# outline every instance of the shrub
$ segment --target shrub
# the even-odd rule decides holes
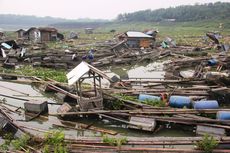
[[[12,141],[13,148],[16,150],[21,150],[21,148],[25,148],[28,143],[29,143],[30,137],[31,136],[24,134],[26,135],[24,135],[21,137],[17,139],[13,140]]]
[[[103,135],[103,142],[106,143],[107,143],[112,146],[118,146],[119,147],[123,144],[127,143],[127,138],[122,138],[108,137],[107,135]]]
[[[54,153],[67,153],[67,150],[66,145],[64,141],[65,137],[65,135],[62,131],[58,130],[54,130],[56,131],[47,132],[45,135],[45,144],[44,149],[43,149],[45,153],[46,153],[50,152],[51,148],[49,147],[53,147]]]
[[[196,145],[198,148],[199,149],[205,151],[207,153],[211,153],[213,149],[214,149],[218,146],[218,142],[214,137],[207,134],[205,134],[202,139],[202,140],[197,142]]]

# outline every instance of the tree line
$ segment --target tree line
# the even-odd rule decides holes
[[[132,13],[128,13],[120,14],[118,15],[116,20],[121,22],[128,21],[128,22],[135,21],[151,22],[170,21],[176,21],[181,22],[192,21],[207,20],[226,19],[230,19],[230,3],[226,2],[218,2],[214,3],[201,4],[189,5],[185,5],[176,7],[172,7],[165,9],[149,10],[151,9],[140,11],[139,11]]]

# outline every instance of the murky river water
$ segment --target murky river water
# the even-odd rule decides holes
[[[111,71],[121,76],[122,77],[127,78],[125,77],[134,78],[151,79],[163,79],[165,74],[165,72],[163,70],[163,63],[154,62],[154,63],[138,65],[124,66],[120,67],[116,66],[117,67],[111,67]]]
[[[111,122],[105,119],[101,120],[97,119],[88,119],[80,118],[75,121],[88,124],[93,124],[93,126],[100,127],[116,131],[120,134],[124,136],[150,137],[159,136],[170,136],[174,137],[183,136],[194,136],[194,134],[191,130],[186,130],[187,126],[184,130],[173,125],[168,125],[167,128],[163,128],[156,133],[130,129],[126,128],[126,125],[115,122]],[[44,100],[49,102],[56,103],[57,101],[50,95],[40,93],[36,87],[30,85],[14,83],[0,81],[0,94],[11,96],[24,99],[35,99]],[[131,67],[128,66],[120,68],[111,68],[111,71],[121,76],[123,75],[127,75],[131,78],[155,78],[160,79],[164,78],[164,73],[162,64],[156,63],[151,64]],[[29,127],[47,130],[58,128],[53,125],[56,124],[61,124],[58,118],[51,116],[48,117],[48,120],[38,120],[36,119],[32,121],[28,122],[22,121],[26,119],[24,114],[20,115],[11,113],[11,115],[19,121],[20,125],[23,125]],[[93,132],[88,130],[83,131],[71,130],[64,130],[66,135],[70,135],[75,137],[80,136],[100,136],[101,134],[97,132]],[[17,107],[11,107],[7,105],[5,106],[15,109],[18,107],[24,107],[24,101],[5,97],[0,95],[0,99],[5,99],[7,104],[13,105]],[[55,113],[59,105],[49,105],[49,113]]]

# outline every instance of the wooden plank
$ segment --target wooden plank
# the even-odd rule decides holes
[[[203,135],[208,134],[214,136],[226,136],[226,132],[225,129],[221,128],[211,127],[201,125],[197,125],[196,134],[199,135]]]
[[[52,116],[67,115],[78,115],[101,114],[101,113],[106,114],[121,113],[138,114],[152,115],[155,114],[201,114],[199,113],[213,114],[217,113],[219,111],[230,111],[230,109],[202,109],[198,110],[190,109],[177,109],[159,110],[138,109],[136,110],[102,110],[96,111],[98,110],[93,111],[81,112],[76,112],[58,113],[50,113],[48,114]]]

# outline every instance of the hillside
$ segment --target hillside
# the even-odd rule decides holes
[[[79,28],[84,27],[91,24],[95,27],[100,26],[103,22],[107,22],[107,20],[97,19],[91,19],[85,18],[73,20],[65,19],[61,18],[47,17],[42,17],[32,16],[22,15],[4,14],[0,14],[0,28],[8,30],[22,28],[27,28],[33,26],[37,26],[35,27],[42,26],[54,26],[58,28],[64,28],[68,27],[73,28]]]
[[[51,26],[62,29],[78,29],[90,27],[91,28],[96,28],[103,27],[107,25],[113,23],[111,22],[102,21],[98,20],[99,21],[94,20],[96,21],[90,21],[92,22],[86,21],[81,21],[73,22],[75,21],[67,22],[63,22],[51,24],[49,25]]]
[[[0,27],[6,29],[10,29],[15,27],[20,28],[34,26],[39,26],[48,25],[54,23],[61,22],[65,22],[68,20],[60,18],[46,17],[42,17],[30,16],[22,15],[4,14],[0,14]]]
[[[224,3],[218,2],[216,3],[211,3],[199,5],[188,5],[175,7],[171,7],[166,9],[148,10],[145,10],[132,13],[127,13],[118,15],[117,20],[118,21],[126,22],[127,21],[149,22],[170,21],[174,21],[183,22],[192,21],[211,20],[215,20],[230,19],[230,14],[229,16],[230,8],[230,3]]]
[[[123,29],[132,30],[139,29],[136,27],[144,28],[148,28],[138,24],[143,23],[149,25],[150,23],[150,27],[162,26],[177,27],[175,26],[184,27],[194,27],[213,28],[218,29],[221,22],[223,28],[228,29],[230,28],[230,14],[229,16],[230,8],[230,3],[216,2],[218,3],[211,3],[199,5],[188,5],[184,6],[172,7],[165,9],[149,10],[137,11],[139,12],[121,14],[114,20],[112,21],[100,19],[81,19],[71,20],[60,18],[46,17],[42,17],[19,15],[6,14],[2,15],[0,13],[0,28],[6,30],[13,30],[21,28],[28,28],[32,26],[53,26],[60,29],[80,29],[88,27],[95,28],[99,28],[108,29],[105,31],[109,31],[112,29]]]

